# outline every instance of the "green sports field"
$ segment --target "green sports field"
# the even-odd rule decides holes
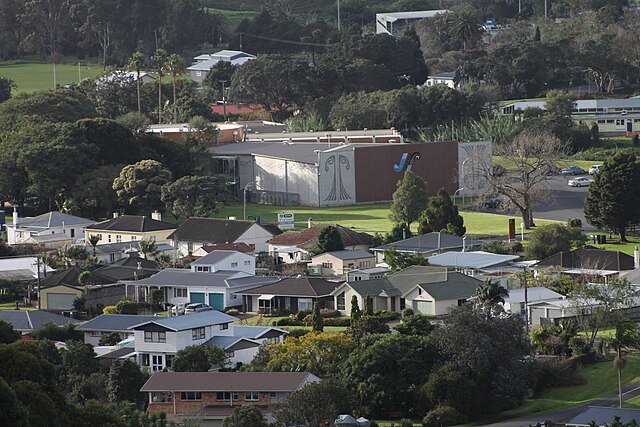
[[[17,92],[32,92],[54,88],[54,69],[53,65],[49,63],[45,63],[21,61],[9,61],[7,62],[0,62],[0,75],[12,79],[17,85]],[[69,84],[76,83],[81,79],[92,77],[100,74],[104,71],[101,66],[95,63],[81,62],[80,67],[75,63],[65,63],[55,65],[56,82],[58,86],[62,87]]]

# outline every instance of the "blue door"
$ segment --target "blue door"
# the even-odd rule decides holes
[[[212,308],[216,310],[223,311],[224,309],[224,294],[222,293],[209,293],[209,304]]]
[[[628,119],[627,122],[627,132],[631,133],[633,132],[633,128],[632,119]]]
[[[193,292],[191,293],[190,294],[190,302],[193,303],[205,303],[205,294],[201,292]]]

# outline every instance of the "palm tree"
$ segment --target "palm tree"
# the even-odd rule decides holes
[[[166,67],[167,71],[171,74],[172,78],[173,90],[173,119],[174,123],[177,122],[176,97],[176,92],[177,80],[179,76],[183,75],[186,71],[186,65],[183,59],[180,55],[175,54],[171,54],[167,59]]]
[[[614,347],[617,354],[614,360],[614,365],[617,369],[618,375],[619,407],[622,408],[622,394],[621,373],[625,363],[623,356],[624,351],[633,348],[640,348],[640,331],[637,330],[634,322],[626,321],[617,323],[615,335],[609,342],[610,346]]]
[[[142,254],[144,259],[147,259],[147,255],[155,255],[157,252],[157,247],[155,242],[151,240],[140,240],[139,245],[139,249]]]
[[[499,304],[504,303],[509,294],[508,290],[496,282],[489,279],[484,282],[483,284],[478,286],[474,298],[476,299],[477,303],[482,309],[487,317],[497,313],[498,311]]]
[[[468,4],[467,4],[451,8],[447,16],[448,28],[449,34],[463,43],[463,50],[467,51],[468,44],[480,35],[481,31],[481,22],[478,14],[475,8]]]
[[[152,57],[152,61],[156,69],[158,76],[159,85],[158,86],[158,123],[161,124],[162,122],[162,78],[164,77],[167,65],[168,54],[165,50],[160,48],[161,49],[157,49]]]
[[[141,114],[141,85],[140,76],[142,68],[145,66],[145,56],[141,52],[137,51],[133,53],[127,68],[131,71],[136,71],[137,96],[138,114]]]
[[[97,235],[90,235],[89,240],[89,244],[90,244],[92,248],[93,256],[94,258],[96,255],[96,247],[100,240],[100,237]]]

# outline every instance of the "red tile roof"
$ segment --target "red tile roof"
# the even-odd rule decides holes
[[[280,234],[267,242],[276,245],[285,245],[296,246],[303,249],[310,249],[316,246],[321,231],[330,224],[319,224],[302,231],[290,231]],[[344,246],[346,247],[362,245],[372,245],[372,236],[366,233],[357,232],[339,225],[336,225],[341,235]]]

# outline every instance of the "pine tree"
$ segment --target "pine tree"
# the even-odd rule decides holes
[[[421,215],[419,221],[419,234],[423,234],[434,231],[437,232],[444,231],[448,233],[460,236],[464,235],[466,231],[466,227],[464,227],[464,220],[459,213],[457,206],[453,204],[450,196],[444,187],[439,189],[436,196],[429,198],[427,207]]]
[[[320,312],[320,308],[318,304],[316,302],[313,309],[311,322],[312,324],[312,331],[315,332],[323,332],[324,328],[324,324],[323,319]]]
[[[390,219],[396,224],[404,224],[408,229],[412,222],[417,221],[425,207],[428,198],[427,193],[427,183],[423,178],[411,171],[407,171],[401,181],[398,181],[397,188],[393,195],[393,201],[390,210]]]
[[[337,226],[330,225],[322,229],[318,237],[318,243],[316,249],[314,253],[318,254],[328,252],[336,251],[344,249],[344,244],[339,230]]]
[[[358,304],[358,300],[356,295],[353,295],[351,301],[351,322],[353,322],[361,318],[362,317],[362,313],[360,309]]]
[[[636,162],[636,156],[632,153],[618,153],[605,162],[599,173],[594,175],[594,179],[589,188],[589,193],[584,204],[585,217],[590,224],[598,228],[608,228],[619,234],[621,242],[626,242],[626,228],[631,224],[640,222],[640,194],[637,190],[640,186],[640,167]]]
[[[371,296],[372,295],[366,295],[365,299],[363,316],[374,316],[373,300]]]

